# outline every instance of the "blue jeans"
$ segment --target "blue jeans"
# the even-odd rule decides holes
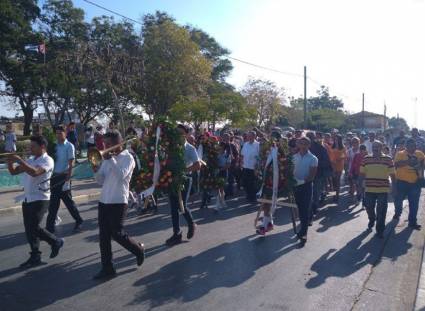
[[[377,193],[365,192],[364,203],[368,216],[370,223],[376,223],[376,229],[377,233],[383,233],[385,228],[385,220],[387,211],[388,203],[388,193]]]
[[[397,193],[394,201],[395,207],[395,215],[400,216],[402,212],[403,200],[407,197],[409,204],[409,214],[408,219],[409,225],[413,225],[417,224],[417,215],[419,204],[421,189],[419,185],[415,183],[410,183],[403,181],[397,181],[396,184]]]

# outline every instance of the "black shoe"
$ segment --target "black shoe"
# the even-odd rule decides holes
[[[410,225],[409,223],[409,228],[413,229],[414,230],[419,230],[417,231],[421,230],[421,225],[417,224],[412,224]]]
[[[182,241],[182,235],[181,233],[179,234],[173,234],[173,236],[166,240],[166,245],[169,246],[173,246],[181,243]]]
[[[107,279],[112,278],[116,276],[116,272],[114,268],[112,267],[110,268],[102,268],[97,274],[93,276],[93,280]]]
[[[143,263],[145,259],[145,252],[144,245],[142,243],[138,243],[138,245],[139,245],[141,249],[141,253],[137,256],[136,255],[137,259],[137,266],[141,266]]]
[[[18,268],[25,269],[37,266],[42,264],[40,255],[31,255],[31,256],[28,260],[18,266],[20,267]]]
[[[81,220],[76,222],[74,227],[73,230],[74,233],[77,233],[82,231],[82,225],[83,221]]]
[[[50,258],[54,258],[59,254],[59,250],[63,247],[64,243],[64,239],[60,238],[51,248],[51,251]]]
[[[374,226],[375,222],[373,221],[369,221],[368,226],[368,230],[371,230]]]
[[[395,214],[392,219],[395,220],[400,220],[400,215]]]
[[[197,226],[194,222],[192,225],[189,225],[187,236],[187,239],[192,239],[194,235],[197,228]]]

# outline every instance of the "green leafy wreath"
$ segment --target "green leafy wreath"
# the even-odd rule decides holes
[[[177,129],[175,124],[163,118],[154,121],[146,127],[147,131],[140,144],[136,147],[136,152],[140,160],[140,168],[136,175],[133,185],[142,191],[147,189],[152,186],[154,169],[156,136],[156,130],[158,126],[161,128],[161,134],[158,146],[158,152],[160,167],[160,173],[156,190],[163,193],[172,193],[176,194],[183,189],[185,176],[184,175],[186,169],[184,159],[184,139]]]

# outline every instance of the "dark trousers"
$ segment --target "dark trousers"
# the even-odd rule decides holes
[[[113,239],[123,247],[136,256],[138,256],[142,251],[141,247],[133,240],[129,236],[124,230],[123,227],[127,212],[127,204],[104,204],[99,202],[98,209],[99,239],[99,243],[101,255],[101,263],[104,268],[110,268],[113,266],[112,259],[111,240]]]
[[[395,214],[399,216],[401,215],[402,211],[403,204],[403,200],[407,197],[409,205],[409,214],[408,219],[409,225],[413,225],[417,224],[417,214],[418,210],[421,191],[420,186],[416,183],[410,183],[402,181],[397,181],[396,184],[397,193],[394,201],[395,209]]]
[[[257,194],[256,187],[256,177],[254,171],[255,170],[244,168],[242,172],[242,176],[243,184],[244,187],[246,192],[246,196],[249,201],[255,201],[256,199],[256,192]]]
[[[230,167],[228,170],[227,179],[227,184],[225,190],[225,194],[228,196],[233,196],[234,194],[235,173],[235,169],[234,167]]]
[[[171,212],[172,221],[173,229],[174,234],[176,235],[181,233],[180,225],[179,208],[180,210],[179,199],[178,194],[173,194],[175,193],[170,192],[169,197]],[[183,216],[187,222],[188,226],[193,226],[194,223],[192,215],[189,209],[187,208],[185,200],[187,191],[188,183],[186,183],[185,186],[185,190],[182,191],[181,194],[183,202],[184,209]]]
[[[311,203],[312,201],[313,186],[312,182],[309,182],[296,187],[295,186],[294,191],[295,201],[297,205],[299,213],[300,225],[301,223],[300,229],[298,232],[299,235],[303,236],[303,237],[307,235],[308,227],[309,223]]]
[[[383,233],[385,228],[385,220],[387,211],[388,203],[388,193],[377,193],[365,192],[364,203],[368,216],[370,224],[376,222],[376,229],[377,233]]]
[[[31,249],[31,255],[33,256],[41,254],[39,248],[40,240],[46,241],[51,246],[56,244],[58,239],[54,235],[43,228],[40,227],[40,224],[44,216],[48,209],[49,205],[49,200],[43,201],[36,201],[22,204],[22,209],[25,231],[27,239]]]
[[[52,186],[51,191],[49,211],[46,223],[46,229],[52,233],[56,232],[55,231],[55,222],[60,204],[61,199],[62,200],[69,212],[76,222],[81,222],[83,221],[72,197],[71,190],[63,191],[62,192],[62,188],[66,180],[66,174],[53,174],[51,181]]]

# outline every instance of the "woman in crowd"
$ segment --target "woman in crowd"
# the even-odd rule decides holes
[[[341,177],[344,167],[345,161],[347,157],[345,148],[343,144],[343,140],[342,136],[338,134],[335,137],[333,145],[330,153],[330,157],[333,170],[333,185],[335,193],[334,202],[339,202],[340,187],[340,183]]]

